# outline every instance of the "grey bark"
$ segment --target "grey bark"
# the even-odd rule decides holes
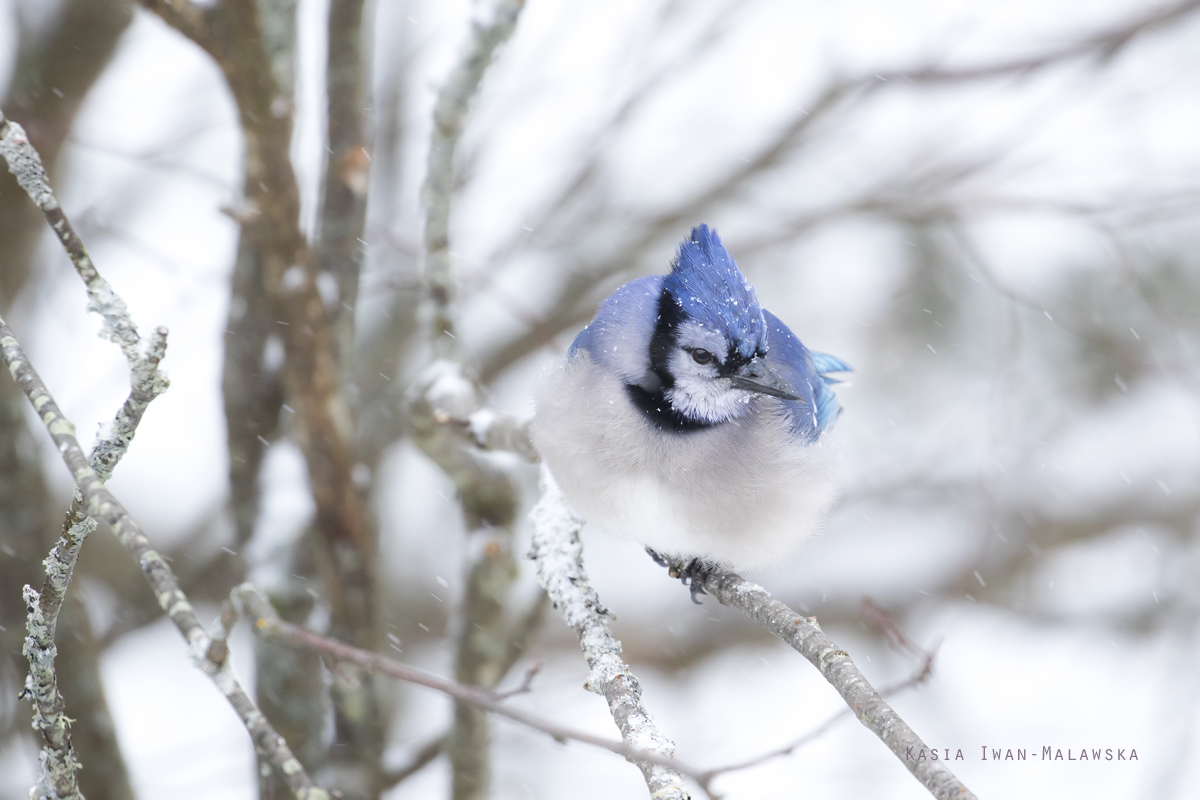
[[[227,663],[215,664],[206,657],[211,640],[167,563],[154,549],[138,523],[112,494],[89,464],[75,437],[73,424],[66,419],[32,366],[7,324],[0,318],[0,356],[25,395],[38,411],[85,501],[89,515],[106,522],[121,543],[138,564],[161,606],[188,644],[195,664],[207,674],[230,703],[252,737],[257,751],[285,776],[289,787],[299,800],[328,800],[329,794],[315,785],[283,739],[254,705]]]
[[[539,581],[555,607],[578,636],[590,671],[584,687],[604,697],[624,742],[631,747],[668,758],[674,757],[674,744],[660,732],[642,702],[640,685],[620,655],[622,646],[612,635],[607,619],[608,613],[588,580],[582,561],[583,546],[579,534],[584,522],[566,504],[548,469],[542,468],[542,498],[531,514],[533,529],[530,556],[536,563]],[[682,800],[689,798],[678,770],[660,763],[635,760],[645,779],[652,798]]]
[[[723,604],[739,610],[761,627],[793,648],[813,664],[839,693],[863,725],[879,737],[914,776],[939,800],[974,800],[974,796],[941,761],[911,758],[911,752],[930,749],[880,696],[858,669],[846,651],[838,646],[824,634],[814,617],[802,617],[763,589],[733,573],[717,573],[704,578],[702,588]]]

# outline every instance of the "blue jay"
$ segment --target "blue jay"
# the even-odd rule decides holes
[[[835,498],[832,449],[824,436],[841,411],[828,374],[851,369],[836,357],[808,350],[781,320],[765,309],[714,231],[700,224],[681,245],[669,274],[643,277],[623,285],[602,303],[594,319],[574,340],[563,363],[542,380],[537,392],[531,437],[567,499],[590,521],[608,533],[640,541],[659,563],[686,563],[684,582],[692,581],[694,600],[700,573],[720,568],[745,569],[766,565],[787,554],[812,533]]]

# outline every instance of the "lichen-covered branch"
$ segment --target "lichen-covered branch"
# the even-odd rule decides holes
[[[533,529],[530,557],[536,562],[539,580],[554,605],[578,636],[590,669],[586,687],[604,696],[625,743],[640,750],[672,758],[675,745],[661,733],[642,704],[640,685],[620,656],[621,645],[612,635],[606,619],[607,612],[589,583],[582,562],[582,544],[579,535],[583,522],[567,505],[548,470],[542,467],[542,498],[531,514]],[[688,798],[679,771],[658,763],[635,760],[644,776],[653,799]]]
[[[470,39],[438,94],[424,190],[427,213],[425,224],[425,270],[432,316],[430,323],[434,356],[440,358],[453,357],[458,350],[454,315],[455,283],[451,269],[448,234],[451,203],[454,191],[454,158],[469,106],[497,49],[512,35],[525,0],[499,0],[495,7],[493,20],[488,24],[473,23]]]
[[[69,728],[70,722],[64,713],[65,704],[58,690],[53,661],[57,653],[54,643],[54,638],[58,607],[53,608],[54,616],[48,618],[43,609],[43,600],[33,588],[27,585],[22,590],[27,612],[26,630],[27,636],[23,652],[31,667],[21,696],[31,700],[34,708],[33,727],[40,732],[45,743],[40,754],[40,772],[37,784],[29,791],[32,800],[49,800],[56,797],[65,800],[84,800],[79,790],[76,775],[80,765],[71,740]]]
[[[12,72],[0,102],[6,116],[21,123],[47,170],[52,175],[83,101],[108,62],[135,14],[124,0],[67,0],[58,4],[51,20],[25,20],[18,34]],[[0,585],[9,593],[0,604],[0,646],[16,677],[29,669],[22,653],[26,628],[25,607],[17,593],[24,584],[36,584],[42,579],[41,562],[47,551],[46,533],[53,527],[39,448],[29,446],[33,437],[26,420],[26,399],[6,379],[0,391],[0,537],[6,540],[5,557],[0,558]],[[79,758],[88,767],[77,775],[80,792],[91,800],[132,800],[133,795],[99,675],[98,648],[85,610],[78,598],[69,598],[59,618],[55,667],[59,690],[69,700],[74,721],[70,733]],[[34,268],[37,245],[43,232],[43,216],[5,169],[0,169],[0,314],[15,302]]]
[[[100,481],[108,480],[117,462],[124,456],[149,403],[170,385],[157,368],[166,351],[167,329],[158,327],[144,355],[140,350],[140,339],[123,301],[99,274],[52,191],[39,156],[20,126],[7,120],[0,111],[0,157],[54,229],[86,286],[90,309],[104,317],[103,334],[120,346],[131,366],[131,394],[114,419],[111,432],[96,443],[88,462]],[[33,725],[47,743],[40,757],[42,772],[35,790],[38,797],[81,797],[75,773],[79,767],[53,665],[57,653],[54,642],[59,615],[82,543],[98,524],[86,511],[82,495],[77,491],[63,527],[63,535],[43,563],[46,575],[40,594],[27,585],[22,593],[28,612],[23,652],[31,667],[23,692],[34,704]]]
[[[31,19],[25,20],[15,42],[17,51],[11,77],[0,98],[0,105],[12,119],[21,122],[51,175],[85,97],[108,62],[133,17],[133,9],[123,0],[67,0],[57,5],[53,19],[40,24]],[[42,232],[38,220],[40,211],[26,202],[12,180],[0,174],[0,312],[14,301],[33,268],[35,248]]]
[[[277,769],[299,800],[328,800],[329,794],[314,784],[287,745],[253,703],[228,664],[216,665],[205,658],[211,640],[164,558],[154,550],[141,528],[92,468],[75,437],[73,424],[65,418],[5,322],[0,318],[0,358],[35,408],[51,436],[87,505],[89,515],[107,522],[122,545],[138,563],[158,602],[188,643],[194,663],[207,674],[230,703],[250,733],[257,751]]]
[[[971,800],[975,797],[941,761],[915,760],[906,756],[906,750],[916,751],[927,746],[883,699],[860,672],[846,651],[838,646],[823,633],[815,618],[803,617],[771,596],[766,590],[734,573],[715,573],[702,580],[702,588],[724,605],[737,609],[761,627],[793,648],[813,664],[839,693],[860,721],[880,738],[914,776],[939,800]]]
[[[82,495],[77,490],[64,522],[62,536],[44,561],[45,579],[40,593],[26,585],[23,595],[27,608],[27,638],[22,651],[31,666],[23,694],[34,703],[34,728],[40,732],[46,744],[41,756],[42,773],[37,787],[38,797],[81,797],[75,777],[79,764],[72,743],[62,697],[58,690],[54,662],[57,652],[54,642],[58,619],[81,547],[88,535],[96,529],[97,521],[87,513]],[[89,464],[101,481],[107,480],[130,444],[145,410],[151,401],[167,388],[167,380],[157,369],[166,349],[166,328],[158,328],[147,352],[131,372],[131,394],[114,419],[112,431],[97,442],[89,458]]]
[[[85,282],[89,299],[88,308],[100,314],[104,320],[102,335],[119,345],[132,366],[139,359],[137,330],[122,300],[112,290],[108,282],[99,275],[84,246],[65,215],[49,183],[39,155],[30,143],[24,129],[17,123],[7,120],[0,110],[0,154],[20,185],[43,213],[58,237],[80,276]]]

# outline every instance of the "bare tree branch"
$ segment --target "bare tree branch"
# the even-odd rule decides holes
[[[57,653],[54,642],[58,612],[65,593],[70,568],[63,579],[51,571],[52,558],[47,558],[47,581],[52,590],[41,595],[27,584],[23,589],[23,599],[27,608],[26,637],[23,653],[28,660],[30,669],[21,697],[31,699],[34,707],[33,726],[41,735],[45,744],[40,753],[40,772],[37,784],[29,791],[32,800],[49,800],[56,797],[65,800],[84,800],[77,783],[76,773],[81,767],[72,742],[63,698],[58,689],[53,660]],[[79,543],[89,531],[79,531]],[[93,528],[96,522],[87,517]]]
[[[140,0],[142,5],[162,18],[165,22],[211,54],[215,54],[217,45],[214,41],[211,20],[207,11],[190,0]]]
[[[701,776],[706,788],[714,778],[727,773],[757,766],[775,758],[788,755],[800,748],[820,738],[837,724],[852,714],[853,710],[847,707],[833,715],[822,724],[783,747],[755,757],[722,767],[711,769]],[[894,624],[890,623],[886,629],[889,635],[889,641],[897,641],[903,643],[899,649],[908,656],[916,650],[921,654],[920,665],[913,675],[904,681],[879,691],[880,697],[885,698],[925,682],[932,675],[933,664],[937,649],[936,644],[929,652],[921,651],[914,646]],[[868,600],[864,602],[864,609],[868,603],[890,621],[890,615]]]
[[[1200,8],[1200,0],[1186,0],[1171,6],[1135,15],[1093,35],[1028,57],[1004,60],[975,67],[941,67],[932,65],[870,72],[867,79],[835,77],[759,148],[757,155],[736,163],[723,175],[676,206],[644,220],[633,216],[634,235],[600,259],[563,256],[565,277],[546,306],[552,310],[541,322],[486,350],[480,358],[481,378],[486,384],[513,363],[550,341],[555,335],[590,318],[599,299],[598,290],[611,287],[615,279],[639,268],[642,255],[664,236],[677,237],[679,228],[710,216],[717,208],[735,198],[757,178],[779,167],[808,140],[819,123],[826,123],[836,112],[845,111],[880,92],[900,86],[937,86],[984,79],[1026,75],[1079,58],[1111,59],[1138,36],[1178,20]],[[802,218],[804,225],[825,220],[821,211]]]
[[[582,562],[582,543],[578,535],[583,522],[566,504],[548,469],[542,468],[542,498],[531,513],[533,528],[530,556],[537,565],[539,581],[567,623],[577,633],[590,669],[586,688],[604,696],[624,741],[629,747],[670,759],[674,756],[674,744],[660,732],[642,703],[640,685],[620,656],[621,645],[611,634],[606,617],[608,613],[589,584]],[[681,800],[688,798],[679,770],[665,765],[658,760],[634,759],[642,773],[653,798]]]
[[[510,630],[507,655],[499,670],[502,679],[524,654],[531,638],[544,620],[545,612],[549,605],[549,599],[545,592],[539,592],[536,599],[525,613]],[[384,774],[383,784],[386,789],[393,787],[425,767],[445,751],[452,733],[452,729],[430,739],[416,750],[414,754],[405,765],[387,770]],[[538,665],[525,676],[520,691],[527,690],[530,680]],[[501,699],[512,695],[514,691],[497,695]]]
[[[51,190],[38,153],[29,142],[21,126],[8,121],[0,111],[0,156],[58,235],[87,288],[90,308],[104,317],[103,335],[120,345],[131,367],[131,394],[115,418],[111,432],[97,442],[88,461],[91,468],[104,482],[127,450],[148,404],[170,385],[157,368],[166,351],[167,329],[157,328],[145,355],[140,352],[138,332],[123,302],[99,274]],[[42,776],[35,790],[40,797],[82,798],[75,776],[78,765],[54,671],[55,639],[58,617],[83,541],[96,527],[96,521],[85,512],[83,496],[77,491],[63,527],[63,535],[44,563],[46,577],[40,594],[27,585],[22,593],[28,609],[27,636],[23,651],[31,666],[23,694],[35,702],[34,726],[47,742],[41,756]]]
[[[448,734],[443,734],[433,738],[417,749],[407,763],[399,767],[386,770],[382,779],[383,786],[387,789],[392,788],[418,772],[438,758],[446,748]]]
[[[352,375],[355,335],[354,320],[365,247],[363,239],[371,164],[366,128],[369,82],[363,50],[363,0],[331,0],[328,22],[329,41],[326,67],[327,125],[327,156],[320,221],[320,237],[316,252],[317,267],[337,279],[337,302],[332,310],[338,354],[345,376]]]
[[[513,452],[535,463],[539,457],[528,434],[529,420],[521,420],[488,407],[484,407],[471,412],[467,417],[455,416],[456,408],[433,408],[433,421],[438,424],[453,427],[465,435],[473,445],[483,450]]]
[[[462,683],[491,689],[504,673],[510,647],[504,624],[504,602],[509,587],[517,574],[512,552],[512,532],[517,500],[515,488],[507,473],[478,455],[466,440],[464,428],[445,424],[450,419],[469,419],[482,408],[479,388],[458,363],[439,359],[426,370],[408,392],[408,419],[413,440],[456,484],[468,531],[464,585],[455,655],[455,679]],[[460,702],[455,705],[455,723],[446,743],[453,767],[453,797],[457,800],[485,797],[487,791],[489,738],[486,715],[472,705]]]
[[[204,657],[209,647],[209,637],[167,563],[153,548],[139,525],[109,490],[89,464],[75,437],[73,424],[65,418],[5,322],[0,318],[0,356],[18,384],[34,406],[54,441],[87,504],[89,514],[108,523],[120,542],[140,566],[159,603],[188,643],[194,663],[207,674],[233,707],[251,735],[257,751],[278,770],[299,800],[328,800],[329,794],[314,784],[287,745],[257,708],[228,665],[214,665]]]
[[[939,800],[972,800],[975,796],[939,761],[915,760],[906,754],[928,747],[891,708],[863,676],[848,654],[825,635],[813,617],[803,617],[772,597],[762,587],[747,581],[737,574],[727,572],[710,574],[701,581],[702,588],[723,604],[741,611],[755,623],[793,648],[813,664],[839,693],[861,722],[880,738],[914,776]]]
[[[489,24],[474,23],[470,38],[437,96],[423,193],[426,206],[424,237],[425,308],[434,362],[409,391],[409,419],[415,442],[455,481],[470,531],[461,622],[456,644],[455,678],[462,683],[491,689],[500,679],[509,646],[503,628],[505,595],[516,574],[511,537],[516,502],[515,491],[507,475],[464,449],[463,436],[446,428],[451,419],[467,419],[482,406],[477,385],[462,369],[454,309],[456,287],[449,253],[449,222],[455,186],[455,152],[465,126],[468,109],[498,48],[513,34],[525,0],[498,0]],[[469,703],[455,704],[455,723],[446,743],[452,766],[453,800],[476,800],[487,796],[489,779],[489,734],[486,715]],[[444,400],[456,411],[446,413]]]
[[[1099,61],[1110,60],[1133,40],[1142,34],[1183,17],[1200,8],[1198,0],[1185,0],[1173,5],[1158,7],[1133,16],[1097,33],[1032,56],[999,61],[974,67],[957,67],[947,68],[932,66],[892,71],[881,71],[875,75],[876,80],[934,84],[958,83],[1000,77],[1025,75],[1053,65],[1080,58],[1093,58]],[[877,84],[867,84],[875,88]]]
[[[561,742],[571,740],[599,747],[630,759],[691,776],[703,774],[698,770],[661,753],[642,749],[629,743],[607,739],[563,726],[506,704],[495,694],[477,687],[441,678],[409,666],[388,657],[352,646],[281,620],[264,596],[251,584],[243,584],[232,592],[233,603],[253,618],[253,629],[257,635],[295,647],[315,651],[358,666],[368,673],[380,674],[433,689],[451,697],[479,708],[508,718],[525,726],[547,734]],[[687,797],[686,793],[653,795],[657,798]],[[431,742],[423,751],[433,747]]]
[[[22,124],[51,174],[88,92],[103,71],[133,17],[133,11],[124,0],[67,0],[56,7],[56,19],[47,31],[21,30],[16,37],[17,52],[12,77],[0,102],[8,115]],[[34,211],[6,177],[0,179],[0,311],[13,302],[30,273],[41,231]]]
[[[39,155],[29,142],[24,130],[18,123],[8,121],[0,111],[0,158],[4,159],[20,185],[43,213],[51,227],[56,233],[87,289],[89,299],[88,308],[100,314],[104,320],[102,335],[119,345],[131,365],[142,358],[137,348],[139,340],[136,327],[129,316],[123,300],[114,293],[107,281],[100,276],[84,246],[65,215],[49,183]]]
[[[448,234],[451,202],[454,190],[454,158],[458,142],[462,134],[468,108],[496,51],[512,35],[525,0],[500,0],[496,4],[491,24],[474,23],[470,40],[439,93],[434,113],[434,122],[424,194],[428,209],[425,224],[425,271],[433,316],[430,323],[435,358],[449,357],[458,351],[453,307],[455,286],[451,270]]]
[[[293,4],[227,0],[213,12],[207,44],[236,101],[246,142],[245,201],[237,277],[252,289],[231,303],[231,316],[237,311],[257,317],[249,323],[258,338],[240,355],[227,384],[227,396],[253,412],[252,422],[272,432],[279,408],[293,411],[291,432],[305,456],[316,509],[316,528],[324,545],[323,590],[331,605],[331,631],[350,642],[371,647],[378,639],[376,530],[354,475],[356,462],[354,408],[345,395],[340,357],[335,317],[322,294],[321,264],[300,231],[300,193],[290,158],[293,101],[289,74],[293,28],[279,22],[294,11]],[[347,672],[334,676],[336,728],[339,746],[333,754],[348,757],[367,797],[377,797],[378,763],[383,747],[380,700],[372,683]],[[252,526],[252,494],[263,433],[255,429],[231,435],[231,457],[244,456],[248,466],[231,468],[241,528]],[[281,338],[285,354],[281,374],[285,398],[255,390],[256,381],[244,379],[254,370],[271,335],[263,331],[263,323]],[[194,35],[196,26],[184,27],[157,2],[153,8],[187,35]],[[357,13],[351,9],[345,23],[352,25]],[[268,302],[253,304],[261,296]]]

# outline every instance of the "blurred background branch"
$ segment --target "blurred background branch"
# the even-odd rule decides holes
[[[819,540],[757,581],[803,616],[814,615],[875,686],[909,682],[919,655],[894,652],[892,630],[941,645],[936,675],[890,702],[933,745],[976,746],[976,738],[1129,739],[1157,756],[1101,779],[1046,767],[1037,784],[1064,795],[1192,797],[1199,680],[1200,277],[1195,237],[1200,198],[1195,102],[1197,2],[979,5],[660,1],[594,7],[518,4],[399,2],[179,1],[0,0],[0,107],[27,131],[94,260],[140,321],[171,326],[172,391],[156,401],[114,483],[196,606],[212,614],[234,586],[253,579],[287,621],[492,692],[535,661],[547,664],[530,690],[505,702],[610,738],[613,718],[579,687],[587,674],[574,631],[542,621],[548,603],[523,552],[537,484],[522,429],[537,372],[561,353],[604,296],[628,278],[665,270],[679,236],[700,221],[715,225],[768,306],[814,347],[842,354],[858,371],[841,391],[844,497]],[[921,788],[857,726],[823,726],[843,701],[781,644],[716,602],[699,613],[641,552],[586,531],[589,579],[618,619],[608,621],[654,712],[689,763],[741,764],[823,729],[795,753],[718,777],[727,796],[784,797],[802,779],[816,792],[902,797]],[[228,655],[253,681],[258,704],[316,781],[361,797],[643,795],[644,776],[608,756],[551,741],[306,652],[231,635]],[[88,799],[253,793],[254,755],[211,687],[182,691],[191,669],[157,601],[113,537],[92,536],[82,551],[57,625],[55,666]],[[37,768],[28,704],[14,701],[24,674],[22,584],[38,585],[72,488],[16,386],[0,384],[0,678],[0,797],[24,797]],[[82,323],[76,278],[27,197],[6,173],[0,176],[0,304],[68,415],[89,433],[128,393],[127,366]],[[983,797],[1026,792],[1028,773],[950,764]],[[148,692],[167,719],[149,742],[139,711]],[[432,335],[431,290],[455,337]],[[266,778],[261,796],[288,796],[284,783]]]

